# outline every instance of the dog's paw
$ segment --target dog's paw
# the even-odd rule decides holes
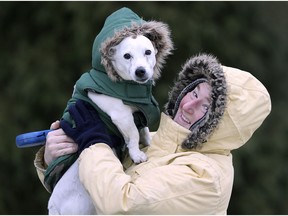
[[[130,152],[130,156],[134,163],[138,164],[143,162],[147,161],[147,157],[145,153],[139,150],[137,151],[133,150],[135,151],[130,151],[129,154]]]

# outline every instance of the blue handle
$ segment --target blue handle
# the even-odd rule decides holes
[[[44,145],[46,141],[46,137],[49,132],[53,130],[42,130],[40,131],[32,132],[21,134],[16,137],[16,146],[19,148],[31,147],[35,146]]]

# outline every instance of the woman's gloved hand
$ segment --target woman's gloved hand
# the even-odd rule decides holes
[[[75,104],[71,104],[68,109],[69,113],[74,120],[76,125],[75,129],[68,121],[62,119],[60,122],[61,127],[67,135],[73,139],[78,145],[78,150],[79,154],[86,148],[94,144],[100,143],[104,143],[108,145],[112,148],[114,147],[114,142],[117,146],[117,139],[108,135],[105,128],[105,125],[100,118],[98,113],[93,106],[86,102],[82,100],[77,100]],[[119,140],[120,143],[120,137]]]

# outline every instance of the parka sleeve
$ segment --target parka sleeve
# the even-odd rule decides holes
[[[146,167],[145,174],[136,172],[134,175],[129,175],[124,172],[121,164],[117,157],[115,157],[110,147],[105,144],[96,144],[84,150],[81,154],[79,160],[79,176],[80,180],[90,195],[92,199],[98,214],[163,214],[167,213],[172,214],[225,214],[226,206],[224,212],[215,211],[221,205],[221,189],[219,173],[204,161],[199,167],[196,166],[192,168],[188,166],[185,162],[170,164],[159,166]],[[195,160],[202,160],[198,158],[195,157]],[[209,171],[205,171],[206,167]]]
[[[47,167],[44,161],[44,156],[45,146],[44,146],[42,147],[41,147],[37,153],[36,153],[34,161],[34,166],[35,166],[38,177],[42,184],[48,192],[49,192],[45,186],[44,183],[44,174],[46,170]]]

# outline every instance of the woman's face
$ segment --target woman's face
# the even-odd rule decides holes
[[[188,129],[198,120],[202,118],[205,114],[209,108],[211,103],[211,88],[209,84],[205,82],[198,84],[195,88],[195,89],[190,92],[189,92],[183,97],[181,101],[177,112],[174,118],[174,121],[178,123],[180,125]]]

